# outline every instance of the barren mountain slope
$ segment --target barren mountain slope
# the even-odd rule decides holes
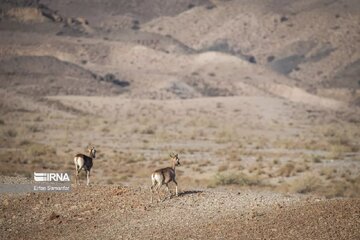
[[[142,23],[160,16],[171,16],[176,15],[195,6],[209,4],[209,0],[198,0],[194,1],[186,0],[173,0],[163,1],[159,0],[148,2],[149,1],[133,0],[106,0],[108,1],[93,0],[87,1],[86,5],[79,1],[73,1],[67,0],[60,3],[56,1],[43,0],[40,2],[59,12],[68,17],[81,16],[89,20],[93,26],[104,28],[113,28],[113,30],[118,30],[125,27],[125,28],[133,26],[133,21],[139,21]]]
[[[253,56],[253,60],[291,78],[296,80],[299,85],[310,90],[337,87],[346,89],[348,87],[359,88],[354,72],[358,72],[358,61],[360,53],[359,5],[358,1],[332,1],[314,0],[298,2],[290,1],[283,1],[279,3],[275,1],[265,4],[261,1],[231,1],[219,2],[212,8],[200,6],[173,17],[158,18],[146,24],[145,30],[160,33],[164,35],[169,35],[194,48],[200,50],[214,49],[247,56]],[[341,82],[337,79],[347,75],[353,76]],[[343,72],[350,67],[355,70]]]
[[[185,98],[211,95],[216,96],[259,94],[266,92],[301,102],[305,99],[309,103],[315,105],[327,100],[316,99],[303,91],[313,94],[333,98],[350,103],[356,103],[359,96],[357,80],[359,52],[358,14],[354,11],[359,5],[354,1],[344,4],[338,1],[326,1],[314,0],[301,3],[282,2],[281,7],[275,2],[264,4],[260,1],[249,2],[243,1],[221,1],[180,10],[176,13],[168,13],[173,17],[163,17],[161,9],[177,9],[177,4],[184,7],[188,3],[172,2],[168,7],[157,4],[152,5],[161,16],[157,18],[153,14],[153,20],[144,25],[136,23],[140,28],[133,30],[128,27],[121,31],[105,31],[82,19],[79,11],[86,11],[86,7],[78,9],[64,4],[62,10],[55,11],[56,6],[39,5],[41,9],[62,16],[60,22],[51,23],[58,29],[56,35],[49,30],[46,40],[42,38],[46,28],[42,30],[41,35],[33,34],[33,38],[39,40],[15,40],[22,44],[13,45],[14,39],[22,38],[25,34],[4,31],[4,35],[1,55],[50,55],[65,61],[81,65],[99,75],[113,73],[119,78],[132,81],[134,85],[130,90],[131,96],[151,98]],[[129,11],[129,7],[136,9],[147,9],[139,3],[112,6],[113,2],[108,2],[98,11],[105,15],[109,9],[120,9],[119,15]],[[227,57],[221,54],[203,54],[204,51],[214,51],[233,56]],[[322,105],[339,107],[341,104],[331,101]],[[72,16],[64,16],[68,8],[74,11]],[[292,92],[300,97],[289,97],[288,91]],[[180,89],[181,93],[172,93],[172,88]],[[149,93],[144,94],[143,89],[149,90],[149,82],[151,86]],[[46,23],[38,23],[36,29],[41,29],[40,25]],[[275,82],[286,86],[271,85]],[[219,87],[221,81],[226,88]],[[73,0],[72,4],[81,4]],[[253,64],[244,64],[245,60]],[[146,33],[148,30],[157,34]],[[101,3],[94,1],[95,6]],[[301,89],[293,89],[294,85]],[[191,48],[198,50],[197,54]]]

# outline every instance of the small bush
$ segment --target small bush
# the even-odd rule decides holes
[[[32,133],[41,132],[41,130],[38,126],[34,125],[29,125],[28,127],[27,125],[27,130]]]
[[[249,62],[255,64],[257,63],[256,58],[253,56],[249,56],[248,59]]]
[[[141,134],[146,134],[151,135],[156,133],[156,126],[151,126],[147,127],[141,131]]]
[[[4,135],[5,137],[14,138],[17,136],[17,131],[13,129],[8,129],[4,131]]]
[[[352,151],[351,147],[342,145],[332,145],[330,149],[330,153],[329,157],[335,159],[339,159],[345,154],[343,153],[350,152]]]
[[[278,169],[278,176],[282,176],[289,177],[291,176],[295,168],[295,165],[292,163],[288,163]]]
[[[54,155],[56,154],[56,150],[53,148],[45,145],[37,144],[33,144],[35,145],[31,145],[28,149],[28,152],[31,156],[36,157],[52,155]]]
[[[29,140],[25,139],[23,141],[22,139],[19,143],[20,146],[24,146],[32,144],[31,143]]]
[[[218,168],[218,171],[221,172],[226,171],[228,169],[228,165],[226,164],[222,165],[221,164]]]
[[[283,16],[280,18],[280,22],[284,22],[289,20],[290,19],[286,16]]]
[[[43,120],[40,116],[36,116],[38,117],[34,118],[34,121],[37,122],[43,122]]]
[[[347,182],[343,181],[332,181],[331,183],[326,186],[322,192],[327,198],[344,197],[347,189],[349,188],[349,184]]]
[[[297,174],[298,173],[301,173],[309,169],[310,167],[309,166],[305,164],[305,165],[296,166],[295,170]]]
[[[138,25],[134,25],[130,28],[133,30],[140,30],[140,26]]]
[[[212,186],[220,186],[229,185],[248,186],[259,185],[260,183],[260,181],[256,179],[250,177],[243,173],[217,173],[214,177],[213,181]]]
[[[291,183],[290,184],[290,188],[289,188],[291,192],[294,192],[303,194],[313,192],[317,190],[321,187],[322,183],[321,179],[317,177],[310,175],[306,175],[304,176],[296,179]]]
[[[103,78],[102,76],[101,79],[107,82],[108,82],[112,83],[121,87],[126,87],[130,85],[130,82],[123,80],[121,80],[117,79],[115,75],[111,73],[106,74]]]
[[[214,77],[216,76],[216,74],[212,72],[208,74],[209,76]]]
[[[320,176],[324,176],[327,179],[329,179],[333,178],[335,173],[336,173],[336,169],[334,168],[328,167],[324,167],[326,168],[322,168],[320,172]]]
[[[321,156],[317,155],[312,155],[312,161],[315,163],[321,163],[322,161],[321,160]]]
[[[110,129],[106,127],[104,127],[100,130],[105,133],[109,133],[110,131]]]
[[[267,58],[267,62],[272,62],[275,58],[275,57],[271,55],[272,56],[268,56]]]
[[[140,22],[137,20],[133,20],[132,24],[133,24],[131,28],[134,30],[139,30],[140,28]]]

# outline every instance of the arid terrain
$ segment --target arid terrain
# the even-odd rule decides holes
[[[0,2],[0,184],[27,184],[33,182],[33,173],[48,171],[70,172],[73,183],[71,193],[0,193],[0,219],[1,239],[271,239],[360,239],[360,3],[356,0],[308,0],[302,1],[280,0],[165,0],[142,1],[138,0],[62,0],[14,0]],[[176,169],[180,195],[161,202],[150,203],[150,175],[155,169],[170,166],[170,152],[178,152],[181,163]],[[91,174],[91,186],[85,186],[85,172],[81,173],[81,186],[74,185],[74,155],[85,152],[89,144],[96,146],[97,154]]]

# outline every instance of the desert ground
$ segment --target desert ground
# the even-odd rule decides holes
[[[0,219],[1,239],[288,239],[360,239],[360,3],[356,0],[308,0],[302,1],[280,0],[155,0],[151,1],[129,0],[62,0],[15,0],[0,2],[0,184],[32,184],[34,171],[71,172],[72,190],[68,193],[0,193]],[[156,169],[171,166],[171,152],[178,153],[181,164],[175,168],[180,195],[165,199],[165,188],[161,196],[164,201],[150,203],[151,173]],[[91,173],[90,187],[85,185],[86,177],[84,170],[80,175],[81,185],[75,185],[74,155],[85,152],[89,145],[96,146],[97,153]]]

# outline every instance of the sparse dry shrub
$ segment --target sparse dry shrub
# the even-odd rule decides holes
[[[36,122],[43,122],[44,121],[42,117],[40,116],[36,116],[38,117],[35,117],[33,121]]]
[[[295,172],[297,173],[301,173],[306,171],[310,169],[310,167],[306,164],[301,164],[303,165],[299,165],[295,167]]]
[[[18,132],[14,129],[7,129],[3,131],[3,135],[8,138],[15,138],[17,136]]]
[[[336,173],[336,169],[331,167],[324,167],[326,168],[322,168],[320,171],[320,176],[324,176],[326,178],[324,179],[329,179],[333,178],[335,173]]]
[[[224,173],[217,173],[213,178],[210,185],[209,186],[211,187],[229,185],[248,186],[260,185],[261,181],[258,179],[249,176],[244,173],[226,172],[222,172]]]
[[[323,127],[319,130],[325,138],[326,142],[324,149],[330,152],[329,158],[338,159],[342,157],[344,153],[349,152],[355,152],[359,150],[358,144],[354,141],[359,134],[360,128],[356,127],[352,127],[354,126],[350,124],[348,125],[343,125],[340,127],[336,125],[329,125]]]
[[[1,151],[0,154],[0,158],[3,163],[11,162],[12,163],[19,163],[24,157],[24,156],[23,152],[17,151]]]
[[[49,156],[56,155],[56,150],[53,148],[52,147],[40,144],[32,144],[27,148],[27,152],[32,156],[34,157]]]
[[[256,158],[256,162],[262,162],[263,161],[263,157],[261,155]]]
[[[216,76],[216,74],[212,72],[208,74],[209,76],[214,77]]]
[[[193,166],[195,167],[192,167],[192,170],[195,172],[201,172],[201,168],[197,166]]]
[[[254,173],[252,172],[258,171],[259,167],[257,164],[256,164],[252,165],[252,166],[248,168],[249,173]]]
[[[237,169],[241,171],[245,169],[245,167],[241,165],[236,166]],[[235,167],[235,166],[234,167]]]
[[[298,142],[293,139],[278,139],[274,141],[272,145],[275,147],[290,149],[294,149],[299,148]]]
[[[26,139],[24,139],[19,142],[19,146],[24,146],[32,144],[30,143],[32,142]]]
[[[6,12],[6,15],[12,18],[22,22],[32,21],[33,22],[43,22],[45,18],[44,17],[39,9],[32,7],[18,7],[16,8],[12,8]]]
[[[110,131],[111,130],[107,127],[104,127],[100,130],[105,133],[109,133]]]
[[[299,147],[299,148],[303,148],[309,150],[325,150],[326,148],[326,143],[325,141],[321,141],[316,139],[310,139],[308,140],[302,140],[297,143]]]
[[[0,173],[5,175],[18,174],[26,175],[34,171],[33,169],[47,168],[57,170],[60,166],[56,157],[56,153],[55,149],[49,146],[37,143],[34,143],[27,140],[23,140],[17,145],[21,147],[16,151],[11,150],[9,151],[3,151],[0,153],[0,157],[2,168],[0,171]],[[61,166],[64,167],[62,164],[65,162],[62,162]],[[44,161],[46,159],[49,161]]]
[[[266,171],[262,168],[259,168],[256,172],[256,174],[257,176],[266,175]]]
[[[350,186],[349,185],[347,182],[343,181],[333,181],[327,185],[322,191],[322,194],[328,198],[343,197],[345,196],[346,189]]]
[[[299,137],[295,138],[278,139],[273,142],[273,146],[280,148],[291,149],[298,149],[317,150],[326,150],[328,146],[328,144],[325,140],[313,139],[308,139],[307,137],[303,137],[297,138]]]
[[[337,133],[334,128],[323,128],[321,131],[324,137],[332,137],[336,136]]]
[[[225,143],[232,142],[235,138],[236,140],[236,133],[234,129],[228,128],[224,128],[220,130],[217,135],[216,143]]]
[[[131,152],[125,152],[119,151],[121,152],[118,152],[112,156],[110,157],[110,161],[111,160],[118,162],[124,162],[127,164],[131,164],[139,162],[142,162],[146,160],[145,155],[141,153],[142,154],[138,154]]]
[[[225,151],[225,155],[227,160],[230,161],[240,161],[242,160],[241,155],[241,150],[236,148],[232,148],[227,151]]]
[[[43,130],[36,125],[29,125],[25,128],[27,128],[28,132],[33,133],[40,132]]]
[[[295,179],[295,180],[291,182],[289,188],[290,192],[302,193],[303,194],[313,192],[317,190],[322,186],[322,182],[320,178],[317,177],[310,174],[307,174],[303,176]]]
[[[149,126],[147,127],[143,129],[142,129],[140,133],[143,134],[147,134],[151,135],[156,133],[156,128],[157,130],[156,126]]]
[[[340,159],[345,153],[353,151],[351,146],[339,145],[332,145],[330,148],[330,152],[328,157],[332,159]]]
[[[69,148],[68,147],[65,151],[64,149],[64,153],[69,153],[73,152],[73,149]]]
[[[319,193],[327,197],[327,198],[346,197],[353,197],[358,198],[360,195],[360,176],[356,176],[358,177],[352,178],[351,177],[350,181],[344,180],[333,180],[325,186],[319,189]]]
[[[322,157],[318,155],[312,155],[311,157],[313,162],[316,163],[321,163],[322,161]]]
[[[216,8],[216,5],[211,3],[212,4],[207,5],[206,8],[208,10],[210,10]]]
[[[226,164],[222,164],[224,165],[220,165],[218,168],[218,172],[222,172],[227,170],[229,166]]]
[[[205,161],[199,164],[199,167],[205,167],[210,165],[211,163],[212,162],[208,160],[206,161]]]
[[[351,185],[349,190],[348,191],[349,193],[349,197],[360,197],[360,175],[359,175],[352,180],[354,181],[351,181]]]
[[[293,173],[295,169],[295,165],[294,164],[289,162],[282,166],[280,168],[277,172],[278,177],[279,176],[283,176],[288,177],[292,176]]]
[[[253,142],[253,143],[255,147],[255,149],[261,149],[267,147],[269,142],[269,141],[270,140],[265,137],[258,137],[254,139]]]

